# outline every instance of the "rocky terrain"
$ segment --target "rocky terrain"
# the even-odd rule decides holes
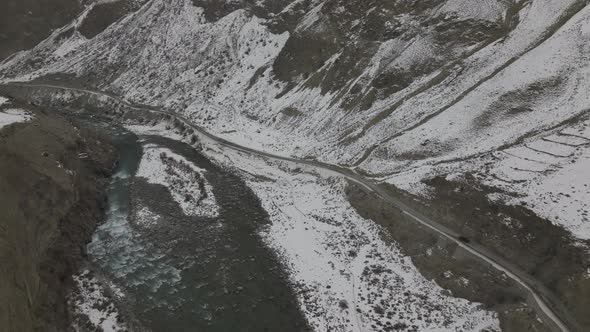
[[[4,60],[12,55],[16,52],[25,50],[31,48],[50,35],[52,31],[66,24],[82,11],[83,7],[79,0],[8,0],[3,3],[0,13],[0,61]],[[46,15],[49,11],[52,15]]]
[[[59,30],[30,51],[17,54],[0,68],[3,81],[27,80],[65,72],[82,84],[97,86],[142,103],[163,105],[187,116],[217,134],[274,152],[346,165],[418,195],[429,195],[423,179],[454,173],[475,172],[480,181],[507,193],[493,198],[503,202],[526,201],[534,212],[567,228],[576,238],[587,240],[587,205],[580,195],[588,195],[587,183],[569,184],[561,175],[586,167],[588,138],[586,79],[587,2],[578,0],[559,1],[547,0],[523,1],[486,0],[467,5],[465,1],[396,1],[389,4],[348,1],[173,1],[121,1],[89,5],[79,17]],[[550,198],[547,188],[556,181],[573,187],[580,194]]]
[[[80,14],[30,50],[15,54],[0,65],[1,82],[22,81],[104,90],[138,104],[153,105],[185,117],[219,137],[274,154],[341,165],[380,183],[383,187],[472,241],[507,259],[543,284],[567,310],[582,330],[590,327],[587,302],[590,297],[589,243],[590,159],[589,65],[590,11],[587,0],[400,0],[387,2],[346,0],[123,0],[84,2]],[[440,258],[424,258],[419,251],[429,247],[415,241],[420,230],[411,229],[406,239],[398,233],[391,242],[413,259],[420,271],[462,298],[482,302],[501,313],[502,328],[516,330],[541,328],[519,323],[537,320],[528,309],[518,307],[523,318],[514,323],[501,312],[513,312],[522,300],[508,288],[499,296],[460,288],[461,279],[470,275],[473,281],[483,280],[486,272],[464,271],[469,262],[439,266]],[[345,194],[360,216],[376,222],[393,234],[401,217],[357,188],[349,188]],[[273,190],[258,184],[258,196],[273,200],[265,193]],[[433,251],[433,257],[456,252],[453,247]],[[76,98],[64,93],[51,101],[68,102]]]
[[[69,326],[68,309],[66,298],[73,284],[72,276],[83,261],[86,254],[85,248],[97,224],[102,221],[105,202],[104,186],[116,159],[116,152],[102,137],[81,128],[60,116],[46,113],[44,109],[2,97],[0,105],[0,120],[7,114],[15,115],[17,110],[28,113],[27,117],[4,126],[0,128],[0,212],[0,291],[0,331],[65,331]]]

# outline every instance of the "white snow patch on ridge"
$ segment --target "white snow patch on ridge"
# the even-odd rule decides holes
[[[125,128],[133,132],[138,135],[159,135],[164,136],[171,139],[182,141],[183,137],[179,133],[172,130],[167,129],[167,127],[172,128],[172,123],[161,122],[155,125],[126,125]],[[161,134],[166,132],[166,135]]]
[[[516,194],[516,198],[509,198],[503,200],[507,203],[517,205],[524,204],[538,215],[562,226],[573,234],[576,238],[586,240],[590,239],[590,177],[588,176],[590,168],[590,120],[575,126],[569,127],[554,134],[539,138],[496,154],[494,162],[490,164],[488,172],[483,172],[484,183]]]
[[[64,42],[54,51],[53,55],[60,57],[65,57],[65,56],[79,48],[80,46],[88,41],[86,38],[77,31],[75,31],[73,35]]]
[[[22,109],[9,109],[5,110],[0,110],[0,129],[6,126],[16,123],[22,122],[26,122],[32,119],[32,114]],[[6,101],[0,100],[0,105]]]
[[[157,224],[160,220],[160,216],[149,209],[149,207],[145,206],[141,206],[141,207],[136,213],[136,221],[140,226],[147,227],[153,226]]]
[[[211,185],[207,182],[204,176],[206,170],[199,168],[183,157],[166,148],[162,148],[152,144],[144,145],[144,153],[138,170],[136,176],[146,178],[149,183],[162,185],[168,188],[175,201],[179,204],[183,211],[188,216],[193,216],[214,217],[218,215],[218,207],[213,194]]]
[[[440,10],[441,13],[451,13],[466,18],[484,20],[494,22],[502,20],[507,6],[497,1],[481,0],[476,1],[470,0],[450,0],[445,3]]]
[[[590,240],[590,222],[589,218],[590,208],[590,182],[588,178],[590,167],[590,152],[580,156],[576,162],[565,165],[550,177],[545,177],[536,182],[532,182],[528,188],[528,195],[523,199],[527,202],[527,206],[532,206],[532,210],[541,216],[562,225],[580,239]]]

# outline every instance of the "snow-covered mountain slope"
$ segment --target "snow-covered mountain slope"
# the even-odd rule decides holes
[[[111,25],[103,24],[96,4],[89,6],[81,16],[30,51],[18,54],[0,67],[3,81],[28,80],[57,73],[71,73],[79,82],[109,90],[137,102],[162,105],[186,116],[220,136],[268,151],[348,165],[412,192],[427,195],[421,180],[433,176],[469,172],[511,195],[503,200],[537,202],[528,206],[535,212],[563,225],[580,239],[589,239],[588,204],[590,179],[584,172],[590,138],[588,132],[589,8],[586,0],[497,0],[471,1],[459,0],[397,1],[299,0],[266,1],[152,0],[147,2],[122,0],[125,9]],[[576,187],[576,194],[560,195],[558,199],[544,199],[556,188],[565,188]],[[91,35],[87,31],[88,22],[101,22]]]

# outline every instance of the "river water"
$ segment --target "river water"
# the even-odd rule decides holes
[[[258,234],[261,227],[268,223],[268,217],[254,194],[238,176],[214,164],[187,144],[159,137],[139,137],[119,127],[93,122],[93,126],[109,135],[120,153],[120,161],[108,190],[108,208],[105,222],[98,227],[88,248],[92,268],[125,294],[117,303],[135,322],[135,329],[144,331],[299,331],[307,329],[291,288],[276,256],[262,242]],[[206,171],[206,177],[212,188],[219,207],[218,217],[186,217],[163,186],[151,184],[135,175],[146,144],[155,145],[172,150]],[[142,226],[135,219],[134,208],[138,205],[147,206],[159,216],[158,224],[148,227]]]

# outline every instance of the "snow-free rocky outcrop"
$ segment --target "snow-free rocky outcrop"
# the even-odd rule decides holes
[[[590,12],[587,0],[409,0],[387,1],[328,0],[174,0],[123,1],[91,3],[80,16],[29,51],[18,53],[0,66],[2,81],[60,80],[107,90],[138,103],[158,105],[188,118],[220,137],[265,151],[349,166],[361,173],[427,199],[437,194],[437,183],[457,183],[457,193],[464,186],[472,186],[492,204],[521,206],[566,230],[577,245],[587,246],[590,235],[588,213],[590,198],[590,116],[589,112]],[[508,217],[504,218],[505,227],[523,228]],[[580,286],[580,293],[588,292],[588,286]]]

